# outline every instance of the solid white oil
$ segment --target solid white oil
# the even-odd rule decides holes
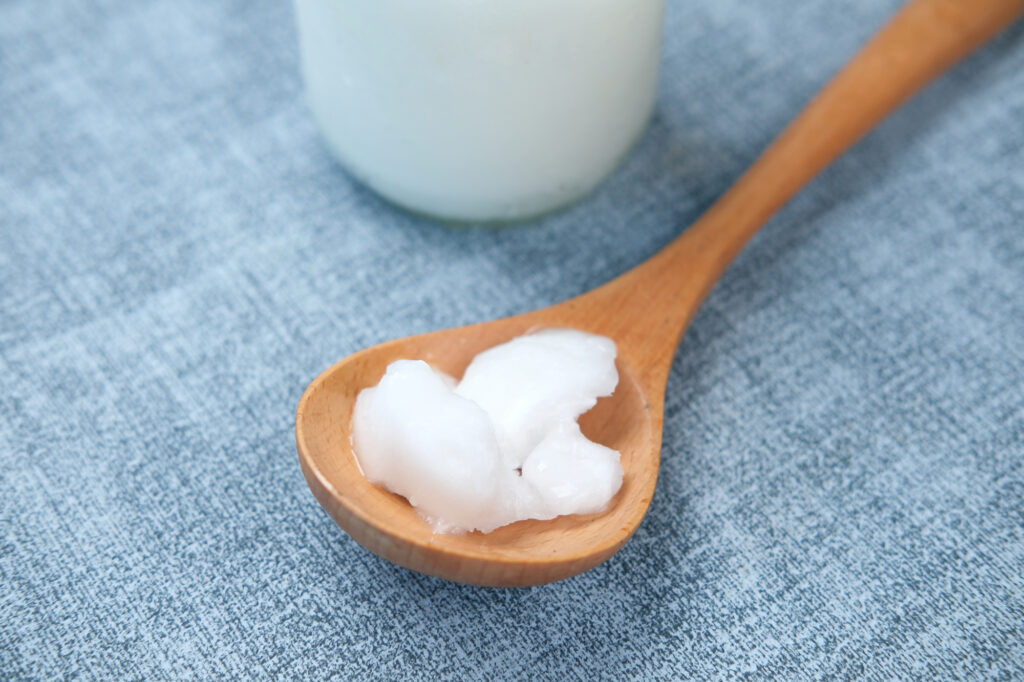
[[[611,395],[618,382],[615,344],[608,338],[573,330],[555,329],[525,335],[476,355],[458,383],[421,361],[399,360],[391,364],[378,385],[360,392],[353,413],[353,443],[362,471],[369,480],[405,497],[438,532],[487,531],[523,519],[550,519],[560,515],[597,513],[604,510],[621,486],[623,474],[619,452],[586,439],[576,420],[595,405],[598,398]]]
[[[566,204],[591,190],[615,167],[644,128],[655,100],[665,0],[295,0],[304,78],[310,107],[329,145],[351,172],[384,196],[411,209],[439,217],[467,221],[507,220],[535,215]]]

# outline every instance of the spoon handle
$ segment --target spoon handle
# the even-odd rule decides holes
[[[603,287],[615,299],[643,297],[632,304],[637,318],[623,322],[642,329],[649,340],[648,358],[670,357],[683,332],[720,275],[760,227],[801,188],[913,94],[1024,13],[1024,0],[912,0],[852,59],[781,134],[739,180],[695,224],[652,259]]]

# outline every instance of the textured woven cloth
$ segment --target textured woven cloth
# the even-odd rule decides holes
[[[738,678],[1020,678],[1024,666],[1024,27],[1012,29],[910,103],[785,208],[743,253],[708,300],[677,355],[668,388],[662,471],[650,513],[630,543],[604,566],[560,583],[515,591],[466,587],[406,571],[372,555],[345,535],[314,501],[300,473],[293,439],[294,409],[307,383],[339,357],[389,338],[525,311],[586,290],[641,262],[697,217],[898,4],[890,0],[670,2],[660,98],[652,126],[624,166],[587,201],[533,225],[499,230],[449,230],[391,207],[351,181],[327,153],[303,101],[291,7],[287,2],[172,0],[8,0],[0,4],[0,678],[459,679]]]

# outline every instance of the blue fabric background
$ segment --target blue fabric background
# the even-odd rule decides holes
[[[662,474],[649,516],[626,548],[602,567],[559,584],[515,591],[472,588],[424,577],[386,563],[356,545],[318,507],[300,475],[293,439],[294,407],[308,382],[336,359],[384,339],[525,311],[592,288],[650,256],[706,208],[897,5],[893,0],[671,2],[660,101],[649,132],[621,170],[588,201],[533,226],[493,231],[451,231],[394,209],[348,179],[325,151],[302,99],[291,7],[287,2],[172,0],[6,0],[0,10],[0,678],[12,678],[648,678],[1007,678],[1024,676],[1024,33],[1018,26],[920,96],[808,188],[744,252],[709,299],[682,345],[668,387]]]

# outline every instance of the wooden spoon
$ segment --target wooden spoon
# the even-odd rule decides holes
[[[296,424],[297,445],[303,473],[320,504],[354,539],[382,557],[413,570],[464,583],[497,586],[523,586],[551,582],[585,571],[608,559],[625,544],[643,519],[655,488],[661,449],[664,392],[675,349],[692,318],[720,275],[755,232],[806,183],[917,90],[1024,13],[1024,0],[914,0],[904,7],[825,88],[709,212],[653,258],[602,287],[558,305],[515,317],[391,341],[342,359],[312,382],[299,402]],[[421,359],[458,378],[476,353],[532,330],[565,326],[608,336],[618,342],[620,385],[580,420],[586,436],[621,452],[625,475],[622,487],[605,513],[516,523],[487,534],[436,535],[404,499],[366,481],[357,464],[350,441],[351,413],[358,392],[379,382],[388,363],[401,358]]]

